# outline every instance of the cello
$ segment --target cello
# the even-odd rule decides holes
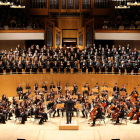
[[[135,102],[137,97],[139,96],[135,93],[137,92],[134,92],[130,100],[132,101],[130,102]],[[138,86],[137,85],[136,90],[139,86],[139,83]]]
[[[95,117],[96,115],[98,112],[97,111],[97,107],[96,107],[91,111],[90,116],[92,121],[94,119],[94,115]]]

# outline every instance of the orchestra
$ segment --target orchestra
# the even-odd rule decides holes
[[[120,123],[120,119],[125,117],[131,121],[136,120],[136,124],[139,124],[140,110],[140,100],[138,91],[136,90],[139,86],[135,87],[129,96],[126,89],[128,84],[124,85],[120,89],[116,82],[114,87],[112,87],[112,97],[107,96],[109,92],[107,89],[100,92],[98,83],[97,82],[90,93],[90,84],[87,83],[82,87],[87,88],[82,97],[82,95],[79,89],[78,91],[78,87],[75,82],[72,89],[69,90],[69,83],[67,83],[65,89],[66,92],[65,97],[62,92],[62,86],[58,81],[57,86],[57,91],[52,90],[55,88],[53,81],[51,84],[49,92],[45,81],[41,86],[44,90],[40,90],[38,82],[34,85],[34,93],[31,92],[31,88],[27,82],[26,87],[27,92],[23,95],[23,89],[19,83],[17,90],[17,95],[22,94],[24,98],[17,98],[14,96],[10,102],[9,99],[4,93],[0,102],[0,123],[7,123],[5,122],[12,119],[10,117],[14,116],[17,118],[22,117],[21,124],[25,124],[27,118],[31,118],[35,115],[35,119],[40,119],[39,124],[42,124],[48,120],[48,114],[50,118],[53,113],[52,117],[56,118],[55,114],[57,113],[57,117],[60,117],[60,112],[63,118],[66,111],[67,124],[71,123],[71,120],[74,115],[75,111],[78,117],[81,110],[82,118],[89,119],[92,123],[91,127],[95,126],[96,120],[101,119],[110,118],[112,122],[116,122],[114,124]],[[108,87],[105,81],[104,84],[101,88],[108,88]],[[81,104],[81,109],[74,107],[78,104]],[[125,91],[126,95],[120,93]],[[98,89],[98,92],[94,92],[94,90]]]

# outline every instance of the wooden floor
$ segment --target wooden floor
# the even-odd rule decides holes
[[[12,119],[4,124],[0,124],[0,140],[14,140],[18,139],[35,140],[109,140],[113,139],[128,140],[140,140],[140,124],[134,124],[134,122],[132,122],[128,121],[127,126],[124,121],[122,124],[116,125],[111,124],[111,122],[106,119],[106,127],[103,123],[99,126],[98,121],[95,126],[96,127],[89,127],[92,125],[86,123],[84,118],[81,118],[81,113],[79,119],[78,117],[79,122],[79,130],[59,130],[59,123],[61,118],[60,117],[56,117],[51,119],[54,123],[50,122],[46,122],[42,125],[38,125],[38,123],[33,124],[33,122],[28,117],[28,121],[24,124],[21,124],[17,121],[15,125]],[[74,117],[74,119],[77,119],[77,117]]]

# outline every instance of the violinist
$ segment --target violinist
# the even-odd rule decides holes
[[[35,118],[40,118],[40,122],[39,123],[41,126],[43,124],[43,120],[44,118],[40,115],[39,110],[39,105],[36,106],[35,114]]]
[[[85,114],[87,119],[88,115],[89,111],[90,113],[91,108],[91,104],[88,100],[87,98],[84,104],[84,109],[82,110],[83,118],[85,118]]]
[[[2,100],[6,101],[6,99],[7,99],[5,94],[2,95]]]
[[[100,105],[98,103],[97,105],[97,110],[98,114],[97,112],[96,116],[94,116],[93,121],[93,123],[91,127],[95,126],[96,119],[103,119],[102,113],[102,109]]]
[[[62,104],[66,102],[65,101],[63,95],[61,94],[59,98],[59,100],[58,104]],[[62,113],[62,118],[64,113],[65,107],[64,105],[64,108],[58,109],[57,110],[58,117],[57,115],[58,118],[60,116],[59,111],[63,112]]]
[[[28,98],[28,92],[26,92],[26,94],[24,96],[24,100],[27,100]]]
[[[39,106],[39,115],[41,115],[44,119],[45,123],[48,119],[47,113],[45,113],[45,107],[43,107],[43,105],[42,101],[40,101]]]
[[[124,116],[125,110],[124,112],[124,107],[125,106],[121,105],[119,110],[119,114],[118,112],[119,116],[118,114],[116,121],[116,124],[119,123],[119,118],[123,118]]]
[[[9,110],[9,105],[10,107],[9,103],[4,100],[2,100],[2,102],[0,106],[3,107],[3,114],[7,115],[6,116],[6,119],[5,119],[7,122],[7,116],[9,121],[10,119],[11,121],[10,117],[12,116],[12,114]],[[8,113],[9,114],[9,118],[8,115]]]
[[[52,99],[51,99],[47,106],[47,110],[49,110],[50,117],[52,112],[53,113],[54,111],[53,117],[55,117],[56,109],[54,107],[55,104]]]
[[[78,100],[81,104],[83,99],[81,94],[79,90],[78,90],[77,94],[78,96]]]
[[[22,119],[21,124],[25,124],[25,122],[27,119],[25,113],[21,111],[21,109],[17,103],[16,105],[15,112],[15,116],[18,117],[22,117]]]

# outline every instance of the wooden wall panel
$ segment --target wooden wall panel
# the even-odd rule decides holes
[[[79,28],[83,27],[83,19],[81,18],[68,18],[64,17],[66,18],[58,18],[57,21],[57,27],[61,29],[81,29]]]
[[[62,33],[62,38],[77,38],[77,30],[63,30]]]
[[[90,89],[94,87],[96,82],[98,82],[100,87],[102,86],[105,81],[109,87],[113,87],[115,82],[117,82],[119,87],[121,87],[123,83],[124,84],[128,83],[127,90],[129,95],[133,88],[133,87],[137,86],[140,81],[140,76],[126,75],[114,75],[88,74],[39,74],[35,75],[35,74],[28,75],[22,74],[24,75],[1,75],[0,78],[0,96],[1,98],[2,94],[5,94],[10,97],[16,95],[16,88],[18,85],[18,83],[22,83],[21,84],[24,89],[26,85],[26,83],[29,83],[33,92],[34,83],[38,82],[40,87],[42,86],[43,82],[46,82],[48,89],[52,81],[56,85],[57,82],[60,82],[62,86],[62,91],[64,95],[64,89],[67,82],[71,86],[73,85],[73,83],[77,83],[78,89],[81,90],[81,89],[85,84],[87,81],[90,85]],[[140,93],[140,88],[138,88],[138,92]]]

